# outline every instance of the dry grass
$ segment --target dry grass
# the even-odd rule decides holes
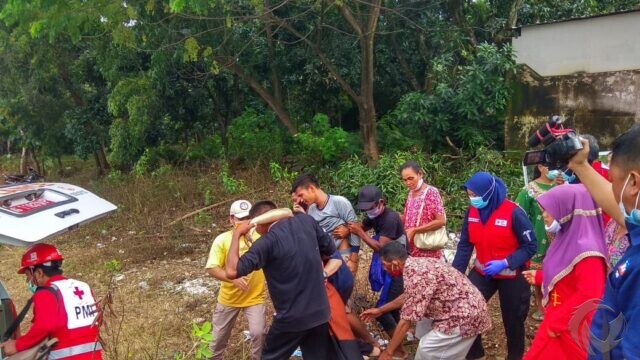
[[[109,294],[112,302],[105,313],[105,323],[101,331],[105,344],[106,359],[114,360],[135,359],[174,359],[176,353],[189,351],[193,343],[190,335],[192,324],[209,320],[216,301],[217,284],[206,275],[204,268],[211,241],[216,234],[227,229],[228,202],[207,212],[217,227],[206,224],[208,216],[192,217],[175,226],[167,226],[170,222],[194,210],[206,206],[202,186],[209,189],[209,203],[240,198],[226,193],[217,178],[218,169],[200,169],[173,170],[159,177],[136,178],[128,176],[124,181],[94,180],[91,170],[85,170],[67,179],[48,179],[73,183],[87,188],[119,206],[119,211],[110,217],[88,225],[54,240],[66,258],[64,266],[65,274],[91,283],[97,298],[103,299]],[[23,278],[15,273],[24,249],[0,245],[0,269],[2,280],[13,296],[19,308],[25,303],[28,295]],[[237,178],[243,179],[249,191],[262,189],[248,197],[251,202],[268,197],[281,205],[288,203],[288,188],[271,184],[268,174],[253,169],[236,173]],[[371,253],[367,248],[362,254],[355,292],[357,312],[376,303],[376,296],[368,289],[367,274]],[[240,316],[230,340],[225,359],[236,360],[249,359],[249,343],[244,340],[245,319]],[[488,356],[504,356],[504,337],[499,316],[492,303],[494,328],[486,338]],[[176,289],[178,285],[194,279],[201,279],[208,292],[203,294],[192,294]],[[120,270],[114,273],[104,264],[114,260],[120,264]],[[382,335],[381,329],[374,323],[369,325],[372,332]],[[73,169],[80,169],[83,165],[73,164]]]

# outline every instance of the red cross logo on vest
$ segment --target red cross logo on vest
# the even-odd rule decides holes
[[[84,296],[84,291],[81,290],[77,287],[75,287],[75,291],[72,293],[77,296],[78,296],[81,301],[82,299],[83,294]]]

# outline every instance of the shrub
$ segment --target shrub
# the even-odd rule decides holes
[[[185,155],[185,160],[189,162],[208,162],[212,160],[221,158],[224,154],[224,150],[220,136],[216,134],[206,138],[199,143],[194,145],[188,149]]]
[[[252,163],[267,163],[272,160],[280,160],[284,154],[284,144],[288,136],[285,131],[279,124],[272,112],[267,112],[263,114],[259,114],[253,109],[249,108],[239,117],[234,119],[228,129],[228,156],[229,160],[238,160],[249,161]]]
[[[381,189],[390,208],[402,213],[407,194],[407,190],[400,178],[399,167],[408,159],[418,161],[426,175],[425,181],[439,189],[445,206],[448,220],[447,227],[451,230],[459,231],[461,222],[468,205],[468,198],[466,193],[459,188],[471,175],[478,171],[488,171],[499,176],[505,181],[511,198],[515,198],[522,186],[521,177],[521,168],[518,162],[510,160],[502,153],[480,147],[475,155],[470,155],[459,158],[439,154],[428,156],[415,152],[403,151],[391,153],[383,153],[376,167],[370,168],[359,158],[353,157],[343,162],[337,168],[325,168],[318,172],[321,184],[328,192],[345,196],[355,204],[360,187],[369,184],[374,184]]]
[[[329,118],[324,114],[316,114],[310,123],[303,125],[298,134],[294,138],[295,145],[293,153],[301,162],[303,166],[316,166],[319,164],[332,164],[347,158],[351,154],[355,152],[355,135],[349,133],[339,127],[331,127],[329,123]]]

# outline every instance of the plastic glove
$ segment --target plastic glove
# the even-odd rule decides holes
[[[502,259],[504,260],[495,260],[487,262],[484,267],[484,272],[486,276],[492,277],[496,275],[508,267],[508,263],[506,259]]]

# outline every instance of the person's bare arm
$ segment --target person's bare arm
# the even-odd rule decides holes
[[[624,227],[624,217],[616,201],[613,193],[611,184],[599,174],[595,170],[587,161],[589,146],[588,140],[581,139],[584,148],[574,155],[569,162],[569,168],[574,171],[582,183],[587,189],[595,201],[602,209],[605,212],[615,219],[620,225]]]
[[[211,268],[206,269],[208,274],[214,278],[218,280],[227,282],[231,283],[239,289],[243,291],[248,291],[248,282],[246,277],[242,277],[234,279],[230,279],[226,277],[226,272],[220,267],[216,266]]]
[[[324,270],[327,275],[327,277],[331,276],[336,272],[338,271],[342,264],[342,259],[329,259],[325,265]]]
[[[393,240],[385,236],[380,236],[379,242],[370,237],[367,232],[365,232],[363,227],[361,223],[351,222],[348,226],[351,233],[359,237],[370,247],[375,251],[379,251],[381,247]]]
[[[244,222],[239,222],[237,227],[233,232],[232,239],[227,256],[225,267],[225,276],[229,279],[237,279],[237,267],[240,256],[239,253],[239,242],[241,237],[245,234],[249,232],[252,227],[248,221],[242,221]]]

